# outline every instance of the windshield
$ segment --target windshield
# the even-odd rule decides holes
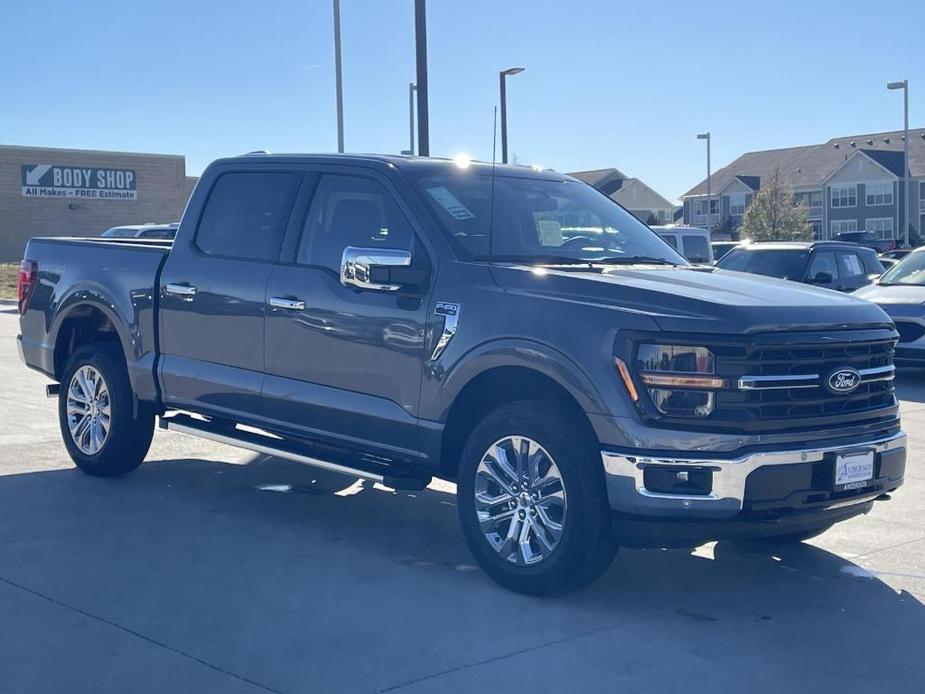
[[[675,264],[686,264],[685,260],[639,220],[607,197],[584,183],[566,180],[550,180],[525,177],[495,176],[492,224],[492,176],[485,174],[461,171],[420,177],[415,182],[420,194],[437,217],[460,254],[467,259],[488,259],[560,262],[601,260],[607,262],[636,259]]]
[[[925,252],[917,252],[907,256],[884,274],[882,275],[879,285],[914,285],[921,286],[925,285]]]
[[[803,271],[808,255],[808,251],[797,249],[732,249],[715,264],[722,269],[746,272],[797,281],[802,279]]]

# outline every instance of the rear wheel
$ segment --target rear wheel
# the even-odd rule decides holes
[[[599,451],[594,439],[571,412],[553,402],[531,400],[505,404],[487,415],[471,434],[461,460],[458,481],[458,509],[467,544],[480,565],[495,581],[512,590],[537,595],[564,593],[591,583],[607,569],[617,549],[611,531],[611,512],[607,502]]]
[[[120,475],[135,469],[143,460],[153,439],[154,415],[150,408],[140,403],[136,408],[124,361],[118,348],[108,344],[95,344],[78,349],[69,359],[63,371],[58,403],[60,428],[68,453],[79,469],[91,475],[104,476]]]

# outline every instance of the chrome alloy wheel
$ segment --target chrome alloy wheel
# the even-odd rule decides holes
[[[66,404],[68,426],[72,440],[82,453],[89,455],[95,455],[101,450],[108,437],[111,426],[111,406],[108,388],[100,372],[92,366],[85,365],[78,368],[74,374],[68,387]]]
[[[566,493],[560,472],[553,459],[545,449],[532,439],[521,436],[508,436],[493,443],[482,458],[477,469],[474,487],[477,517],[483,534],[495,551],[507,560],[517,565],[533,565],[548,558],[560,541],[566,518],[567,504]]]

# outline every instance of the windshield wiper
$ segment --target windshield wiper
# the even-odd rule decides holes
[[[677,264],[666,259],[662,258],[647,256],[608,256],[597,258],[587,261],[596,264],[651,264],[676,266]]]
[[[570,265],[590,265],[596,261],[568,256],[549,254],[523,255],[511,254],[506,255],[502,254],[496,254],[492,255],[481,255],[474,258],[476,261],[499,262],[509,262],[529,264]]]

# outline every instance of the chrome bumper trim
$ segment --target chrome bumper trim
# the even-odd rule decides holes
[[[750,473],[761,467],[819,462],[829,453],[844,451],[873,450],[878,453],[906,447],[906,436],[902,431],[889,437],[853,444],[781,451],[759,452],[729,459],[715,459],[641,456],[605,451],[601,451],[605,475],[632,480],[638,496],[656,503],[654,508],[650,502],[646,504],[652,513],[660,506],[666,509],[682,509],[705,510],[710,506],[721,502],[725,513],[731,507],[736,512],[741,510],[743,506],[746,479]],[[712,492],[708,495],[689,495],[656,493],[645,489],[643,470],[650,465],[695,467],[712,470]],[[865,496],[841,502],[842,506],[870,501],[871,497]]]

